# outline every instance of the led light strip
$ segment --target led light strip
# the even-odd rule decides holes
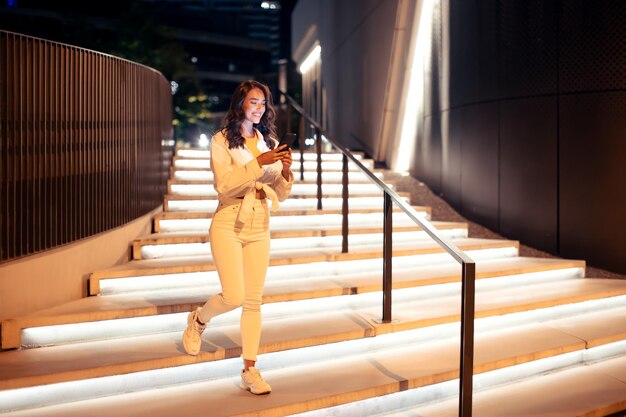
[[[217,196],[217,192],[214,188],[212,184],[172,184],[170,187],[170,193],[177,195],[202,196]],[[375,194],[381,191],[375,184],[350,184],[347,189],[351,197],[361,194]],[[313,184],[295,183],[292,188],[291,194],[301,195],[316,196],[317,190],[317,185]],[[322,184],[322,194],[336,194],[341,195],[342,191],[342,184]]]
[[[317,226],[321,228],[338,227],[342,224],[342,216],[339,214],[325,214],[321,215],[311,215],[303,216],[296,222],[289,216],[273,216],[270,221],[272,231],[296,230],[300,230]],[[160,220],[159,225],[159,229],[161,233],[179,232],[186,231],[208,232],[212,218],[206,217],[207,218],[183,219],[168,219]],[[349,214],[349,224],[351,228],[360,227],[382,227],[384,218],[381,212],[373,213],[355,213]],[[403,212],[394,213],[393,220],[394,226],[416,226],[415,222]],[[424,211],[418,211],[418,215],[422,218],[428,219],[428,212]]]
[[[169,211],[214,211],[217,205],[217,200],[204,199],[206,200],[172,200],[168,202]],[[288,199],[280,204],[280,210],[315,210],[317,207],[317,199],[313,198],[303,198],[299,199]],[[380,210],[383,203],[383,197],[354,197],[350,199],[350,209],[373,209]],[[322,198],[322,204],[324,209],[331,209],[336,210],[341,208],[342,202],[342,198]],[[403,199],[408,201],[408,197]]]
[[[178,157],[189,158],[196,158],[201,159],[206,158],[210,158],[210,151],[206,150],[201,150],[183,149],[179,149],[176,154]]]
[[[272,253],[281,253],[281,256],[297,256],[302,255],[302,250],[326,249],[340,253],[342,241],[342,235],[329,236],[281,238],[272,240]],[[142,259],[155,259],[186,256],[197,256],[202,255],[211,256],[210,244],[206,243],[184,243],[153,245],[145,245],[141,247],[141,253]],[[409,231],[405,232],[394,232],[394,249],[410,249],[418,242],[429,240],[430,236],[423,231]],[[353,234],[348,236],[348,240],[353,252],[360,247],[371,247],[374,251],[379,245],[382,249],[383,234]],[[442,229],[439,234],[450,239],[463,238],[467,235],[467,229]]]
[[[195,180],[198,181],[213,181],[213,173],[210,171],[199,171],[179,170],[175,170],[174,175],[174,179],[178,180],[187,181]],[[341,181],[342,177],[342,172],[331,172],[322,172],[322,182]],[[369,178],[363,173],[354,171],[348,173],[349,181],[364,180]],[[317,177],[317,173],[308,171],[304,173],[304,181],[316,181]],[[374,175],[382,179],[384,175],[380,172],[375,172]],[[299,177],[295,180],[299,182]]]
[[[38,346],[127,336],[174,331],[180,331],[184,328],[185,314],[166,314],[132,318],[29,328],[22,331],[22,341],[26,345]],[[333,311],[345,309],[362,311],[366,315],[373,310],[375,315],[379,314],[380,301],[382,296],[379,291],[348,296],[338,296],[265,304],[264,315],[268,320],[309,314],[322,314],[332,306]],[[410,307],[420,300],[427,300],[438,297],[458,298],[457,295],[460,290],[460,283],[453,283],[394,290],[393,295],[396,307],[394,311],[401,312],[404,305]],[[575,304],[574,310],[584,305],[591,309],[604,308],[624,303],[625,297],[612,297],[609,301],[595,300]],[[237,313],[230,312],[215,318],[212,322],[215,326],[237,323]],[[531,317],[536,314],[534,320],[539,320],[538,316],[554,318],[557,310],[542,309],[526,312]],[[528,283],[535,283],[541,279],[540,274],[527,274],[520,277],[517,285],[523,286]],[[215,281],[213,287],[203,288],[207,299],[211,292],[220,290]],[[512,285],[516,284],[513,278],[502,277],[497,278]],[[169,288],[168,293],[172,296],[177,295]],[[183,288],[178,290],[184,293],[189,290]],[[493,326],[498,323],[498,319],[494,318]],[[511,321],[507,320],[504,325]]]
[[[205,159],[210,159],[210,150],[193,150],[181,149],[177,151],[177,157],[182,158]],[[342,161],[342,153],[322,153],[321,157],[323,161]],[[317,161],[317,154],[312,152],[305,152],[303,156],[305,161]],[[354,157],[358,160],[362,160],[363,156],[360,154],[355,154]],[[300,159],[300,155],[299,151],[295,151],[295,155],[297,159]]]
[[[208,282],[214,282],[216,272],[212,271],[183,274],[172,274],[106,279],[100,279],[101,294],[109,294],[130,291],[167,289],[179,283],[181,287],[190,286],[200,286]],[[382,258],[350,261],[332,262],[319,262],[307,265],[308,273],[304,273],[302,264],[275,266],[270,266],[268,270],[268,280],[278,277],[288,277],[299,276],[303,277],[324,275],[333,276],[345,273],[358,273],[362,271],[382,271]],[[446,253],[420,255],[398,256],[393,258],[394,271],[399,271],[403,269],[428,265],[440,265],[451,261],[451,257]],[[466,252],[475,260],[483,260],[496,259],[517,256],[517,251],[514,247],[509,248],[485,249]],[[315,275],[310,273],[315,270]]]

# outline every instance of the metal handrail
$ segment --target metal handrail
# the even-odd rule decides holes
[[[464,262],[473,264],[473,260],[455,245],[439,234],[433,226],[427,221],[419,217],[417,211],[392,189],[366,167],[359,159],[354,156],[350,150],[333,140],[321,126],[309,116],[305,112],[303,108],[290,96],[283,92],[279,92],[286,97],[290,105],[308,121],[313,127],[317,129],[338,149],[349,159],[355,164],[384,192],[390,195],[391,199],[406,212],[409,217],[425,229],[428,234],[456,260],[460,263]]]
[[[443,236],[426,220],[419,217],[417,211],[356,158],[350,150],[331,138],[318,122],[312,119],[298,103],[293,98],[283,91],[279,91],[281,95],[285,97],[290,105],[300,114],[301,120],[306,119],[316,131],[318,162],[318,208],[321,208],[320,186],[321,168],[320,154],[322,133],[343,155],[344,166],[343,171],[346,176],[347,159],[351,160],[375,184],[383,191],[385,197],[384,218],[384,250],[383,285],[383,322],[391,321],[391,235],[392,231],[391,214],[392,200],[439,245],[449,253],[462,267],[461,337],[460,366],[459,415],[465,417],[472,417],[473,366],[474,346],[475,262],[455,245]],[[344,201],[347,196],[347,183],[343,180],[343,189]],[[343,232],[347,234],[348,226],[344,223],[342,227]]]

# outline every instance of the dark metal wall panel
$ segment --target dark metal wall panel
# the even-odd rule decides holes
[[[557,97],[537,97],[501,102],[500,111],[500,232],[507,237],[518,239],[530,246],[554,253],[557,253]]]
[[[497,97],[497,39],[496,35],[497,25],[496,0],[450,0],[450,68],[458,68],[450,73],[450,106],[454,107],[482,101],[491,100]]]
[[[448,118],[449,127],[448,131],[442,131],[442,141],[441,143],[442,155],[441,170],[442,168],[441,196],[456,209],[460,211],[461,205],[461,142],[464,132],[463,120],[465,112],[465,108],[460,108],[442,112],[442,118]]]
[[[626,19],[626,2],[622,0],[607,0],[599,1],[577,0],[561,0],[560,5],[559,42],[559,84],[561,93],[618,89],[626,89]]]
[[[442,188],[441,181],[442,146],[441,139],[441,114],[425,117],[422,124],[419,128],[419,132],[416,141],[416,154],[412,170],[411,175],[427,183],[435,193],[440,193]]]
[[[616,92],[565,96],[560,99],[560,254],[565,257],[584,258],[594,265],[601,265],[611,270],[626,272],[626,163],[626,136],[626,91]]]
[[[461,179],[462,211],[465,216],[494,230],[498,228],[498,172],[499,156],[498,133],[498,103],[487,103],[478,105],[463,107],[462,112],[461,151]]]
[[[624,272],[626,256],[617,242],[625,231],[623,211],[626,179],[624,175],[624,96],[626,88],[626,2],[615,0],[596,2],[580,0],[512,0],[474,1],[450,0],[441,6],[443,12],[449,11],[449,57],[441,44],[435,41],[429,69],[432,73],[426,83],[426,107],[424,128],[418,130],[414,174],[435,188],[440,176],[442,196],[464,215],[510,237],[562,256],[587,258],[593,265]],[[436,96],[446,88],[434,74],[441,67],[450,68],[449,109],[442,108],[440,130],[436,130]],[[441,138],[441,164],[430,163],[429,158],[436,157],[430,145]],[[592,144],[587,154],[580,147],[583,139]],[[483,106],[499,106],[500,112],[486,111]],[[492,174],[498,172],[500,183]],[[598,222],[600,227],[589,226]]]
[[[444,90],[442,90],[442,61],[443,57],[442,50],[442,23],[441,14],[442,12],[441,1],[436,1],[433,7],[431,34],[430,35],[430,59],[424,59],[424,83],[430,87],[423,89],[424,99],[424,105],[423,114],[426,116],[437,114],[442,110],[442,106]]]
[[[442,143],[442,113],[432,115],[429,125],[432,128],[428,137],[427,148],[428,159],[424,163],[427,172],[423,178],[431,184],[431,189],[436,193],[440,193],[442,187],[441,183]]]
[[[509,98],[535,95],[556,94],[558,87],[557,81],[558,39],[558,0],[508,0],[498,2],[498,22],[499,98]]]

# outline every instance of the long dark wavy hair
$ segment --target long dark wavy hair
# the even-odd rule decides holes
[[[277,137],[274,123],[276,116],[273,104],[271,92],[267,86],[255,80],[248,80],[241,83],[235,90],[231,98],[230,106],[228,112],[222,122],[221,130],[226,138],[231,149],[245,146],[245,140],[241,133],[241,126],[245,118],[245,114],[243,110],[243,102],[249,91],[255,88],[259,89],[264,93],[266,105],[265,111],[259,123],[254,125],[262,134],[267,145],[270,149],[274,149],[274,142],[272,139]]]

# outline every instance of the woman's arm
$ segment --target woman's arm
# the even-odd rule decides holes
[[[288,153],[279,161],[272,165],[272,172],[273,176],[271,184],[272,187],[275,191],[280,201],[284,201],[288,196],[290,194],[294,179],[294,176],[290,168],[292,163],[291,152],[289,149]]]

